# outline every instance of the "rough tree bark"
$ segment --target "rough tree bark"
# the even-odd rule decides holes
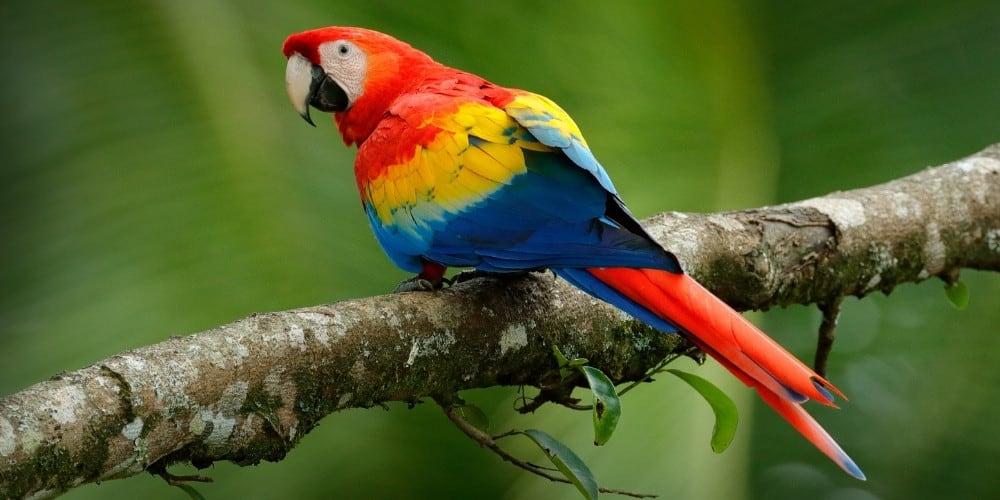
[[[341,409],[431,397],[450,401],[463,389],[515,384],[546,386],[558,379],[551,348],[555,344],[570,356],[584,356],[618,382],[641,380],[649,369],[683,344],[677,336],[660,335],[547,274],[509,280],[476,280],[437,292],[382,296],[280,312],[256,314],[212,330],[119,354],[83,369],[58,375],[0,400],[0,497],[50,496],[87,482],[125,477],[180,461],[203,467],[222,459],[244,464],[280,459],[325,415]],[[953,282],[962,268],[1000,270],[1000,144],[975,155],[881,185],[773,207],[707,215],[664,213],[645,221],[649,229],[707,287],[738,309],[763,309],[791,304],[837,305],[844,295],[860,296],[935,277]]]

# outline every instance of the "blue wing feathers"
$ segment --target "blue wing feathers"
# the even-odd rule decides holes
[[[663,249],[646,238],[619,227],[603,218],[609,194],[589,173],[576,167],[566,156],[557,153],[525,151],[525,156],[529,166],[528,171],[512,179],[510,183],[477,204],[460,213],[451,215],[443,230],[435,232],[432,245],[422,254],[427,258],[447,266],[474,266],[483,270],[499,272],[539,268],[612,266],[672,269]]]

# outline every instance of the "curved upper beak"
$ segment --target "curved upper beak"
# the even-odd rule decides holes
[[[302,118],[311,125],[315,126],[314,122],[311,120],[309,106],[325,76],[321,67],[315,65],[301,54],[295,53],[288,58],[285,78],[286,90],[292,105]]]

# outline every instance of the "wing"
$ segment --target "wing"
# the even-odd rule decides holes
[[[574,122],[560,108],[543,97],[528,93],[515,93],[502,108],[478,97],[434,94],[415,94],[399,101],[359,151],[356,173],[366,211],[380,244],[399,267],[419,273],[422,258],[447,266],[470,267],[499,272],[548,267],[624,266],[673,269],[677,262],[646,235],[615,194],[611,181],[591,153]]]

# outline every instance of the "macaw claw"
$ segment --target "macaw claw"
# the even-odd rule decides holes
[[[441,284],[436,285],[428,280],[417,276],[403,281],[399,283],[392,293],[417,292],[431,292],[441,288]]]
[[[509,279],[521,278],[527,276],[536,271],[542,271],[545,269],[529,270],[522,270],[510,272],[497,272],[485,271],[477,269],[471,269],[462,271],[454,275],[448,282],[450,286],[480,278]]]

